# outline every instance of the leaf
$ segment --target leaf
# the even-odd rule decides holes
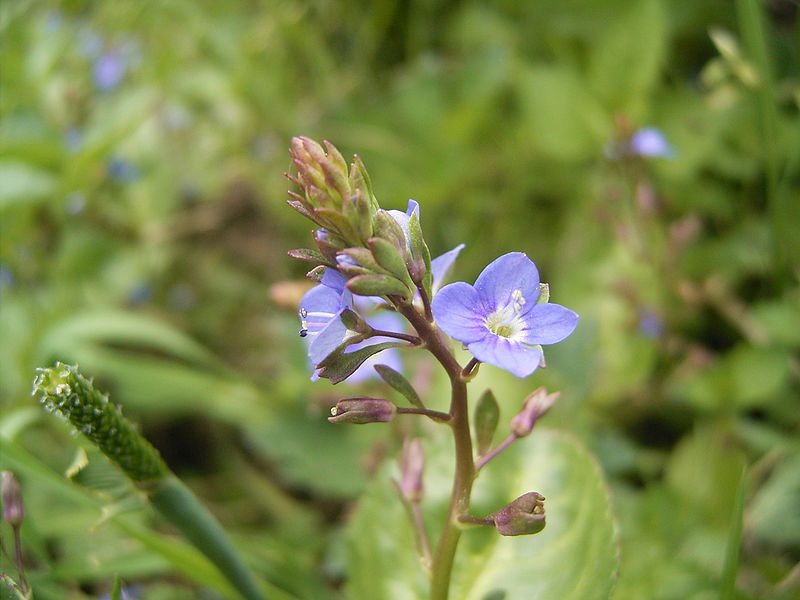
[[[632,3],[628,9],[620,11],[610,26],[606,29],[591,55],[590,80],[592,91],[598,94],[608,109],[623,112],[637,120],[645,105],[646,95],[656,82],[665,56],[667,25],[664,10],[658,0],[639,0]]]
[[[488,452],[491,446],[498,423],[499,419],[499,407],[495,397],[492,391],[487,389],[481,396],[476,404],[474,422],[474,426],[477,456],[482,456]]]
[[[403,347],[404,344],[393,342],[386,342],[368,346],[352,352],[345,352],[346,344],[339,347],[318,366],[321,368],[319,375],[324,378],[330,379],[333,384],[343,381],[359,368],[369,357],[383,350],[394,347]]]
[[[23,162],[11,161],[0,162],[0,209],[5,209],[17,203],[31,203],[42,199],[53,194],[56,188],[56,180],[52,174]]]
[[[610,598],[618,564],[615,527],[607,490],[598,464],[576,439],[565,433],[543,429],[511,448],[493,463],[476,483],[471,512],[479,516],[488,515],[524,492],[536,490],[546,496],[547,526],[541,534],[513,538],[501,537],[493,529],[483,528],[464,531],[455,562],[450,600],[486,600],[493,597],[508,600],[552,599],[567,600],[597,600]],[[349,576],[348,598],[359,600],[390,598],[394,600],[422,600],[428,598],[427,579],[422,572],[414,548],[414,539],[408,520],[388,481],[391,467],[387,466],[368,491],[354,515],[348,530]],[[429,531],[437,536],[449,497],[451,472],[446,445],[436,444],[438,448],[427,453],[426,497],[422,504]]]
[[[406,264],[398,249],[385,239],[376,237],[368,239],[368,244],[373,256],[379,265],[399,280],[410,286],[411,284]]]
[[[379,364],[374,366],[375,369],[383,380],[394,389],[399,392],[414,406],[424,409],[425,407],[411,383],[400,373],[386,365]]]
[[[410,297],[410,290],[405,284],[392,276],[375,274],[365,274],[351,278],[347,283],[347,288],[355,294],[365,296],[382,296],[393,295],[405,297]]]
[[[294,249],[287,252],[288,256],[297,259],[315,263],[330,264],[328,260],[317,250],[305,248],[298,249]]]

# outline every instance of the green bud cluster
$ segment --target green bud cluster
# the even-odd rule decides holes
[[[107,396],[96,390],[91,382],[79,373],[77,367],[58,362],[54,367],[37,369],[37,375],[33,383],[32,395],[38,395],[40,401],[47,410],[63,417],[80,433],[84,435],[132,479],[137,482],[150,482],[169,476],[169,470],[156,449],[138,433],[130,422],[124,418],[119,407],[110,402]]]
[[[335,268],[346,276],[349,290],[356,295],[393,297],[407,303],[413,298],[416,289],[425,290],[429,296],[431,284],[430,257],[416,214],[410,217],[407,234],[389,211],[381,209],[373,192],[369,176],[362,161],[356,155],[349,167],[336,147],[326,141],[321,145],[307,137],[294,137],[291,144],[290,154],[297,176],[287,175],[301,190],[302,194],[290,191],[288,204],[318,226],[313,235],[316,249],[300,249],[289,251],[290,256],[317,264],[307,275],[318,282],[325,267]]]

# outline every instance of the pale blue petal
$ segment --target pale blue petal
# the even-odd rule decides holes
[[[444,286],[432,300],[432,311],[437,324],[443,331],[456,340],[467,343],[481,339],[487,334],[488,330],[485,324],[485,314],[482,313],[477,291],[470,285],[464,282],[458,282]]]
[[[431,261],[432,283],[432,293],[435,295],[442,286],[453,264],[457,258],[460,252],[466,245],[460,244],[451,250],[439,256]]]
[[[575,312],[561,305],[550,303],[545,303],[534,306],[524,317],[525,325],[523,342],[531,345],[554,344],[561,341],[570,335],[576,328],[579,317]]]
[[[301,322],[305,322],[304,327],[310,332],[317,332],[322,330],[340,311],[342,307],[342,295],[331,288],[323,285],[317,285],[308,291],[301,300],[299,307],[299,311]]]
[[[345,289],[346,279],[340,272],[332,268],[326,268],[320,283],[325,286],[330,288],[342,294]],[[337,256],[337,260],[340,258],[344,259],[349,257],[342,256],[341,258]],[[356,261],[352,261],[354,265]]]
[[[338,316],[332,319],[328,325],[312,338],[311,342],[308,349],[308,355],[313,365],[317,366],[327,357],[340,345],[344,342],[347,335],[347,329]]]
[[[539,296],[539,275],[536,266],[523,252],[512,252],[498,258],[488,265],[478,277],[475,283],[475,288],[487,314],[508,306],[512,301],[512,295],[515,291],[519,290],[526,305],[535,304]]]
[[[510,372],[516,376],[522,378],[529,376],[539,367],[542,356],[541,351],[537,348],[530,347],[518,342],[489,333],[481,340],[468,344],[468,349],[478,360],[501,368]]]

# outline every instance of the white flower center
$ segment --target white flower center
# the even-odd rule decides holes
[[[526,301],[523,296],[521,290],[517,289],[512,292],[510,302],[487,316],[485,320],[485,324],[488,330],[494,334],[512,340],[516,340],[521,337],[524,329],[524,324],[521,314]]]

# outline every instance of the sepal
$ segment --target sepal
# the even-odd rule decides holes
[[[474,426],[476,442],[476,449],[478,456],[483,456],[490,450],[499,420],[499,406],[495,397],[492,391],[488,389],[481,396],[476,405],[474,419]]]
[[[396,408],[392,403],[385,399],[365,397],[354,397],[340,400],[331,410],[331,416],[327,420],[332,423],[341,423],[362,424],[380,422],[390,422],[396,414]]]
[[[542,531],[546,524],[544,505],[545,497],[536,492],[529,492],[519,497],[502,509],[491,516],[497,530],[502,536],[512,536],[536,534]]]

